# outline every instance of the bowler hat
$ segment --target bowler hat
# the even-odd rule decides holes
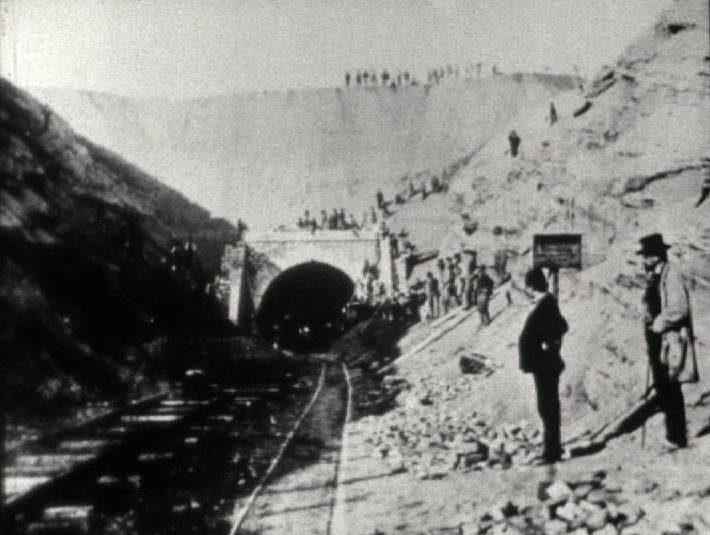
[[[653,233],[639,239],[640,247],[635,253],[639,255],[650,256],[663,255],[665,251],[671,247],[664,242],[662,233]]]
[[[543,272],[542,268],[538,266],[531,269],[526,273],[525,278],[525,284],[526,286],[538,291],[543,292],[547,291],[548,285],[547,281]]]

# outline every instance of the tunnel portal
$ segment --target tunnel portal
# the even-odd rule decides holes
[[[282,272],[271,281],[264,294],[257,315],[259,330],[265,337],[283,347],[300,350],[324,350],[341,334],[344,327],[342,315],[342,309],[352,296],[355,288],[352,279],[341,270],[328,264],[312,261],[294,266]]]

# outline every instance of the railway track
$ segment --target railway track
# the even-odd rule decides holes
[[[342,532],[342,511],[338,506],[341,499],[341,475],[340,468],[344,443],[344,426],[351,413],[351,386],[348,371],[343,364],[330,361],[326,364],[318,391],[292,431],[290,440],[272,471],[268,473],[247,502],[240,507],[239,513],[230,533],[234,535],[298,533],[304,535],[326,535]]]
[[[325,364],[293,364],[252,371],[249,376],[258,378],[258,383],[225,374],[211,380],[196,374],[173,393],[164,393],[120,409],[86,424],[52,433],[7,453],[3,473],[4,489],[1,533],[23,535],[94,534],[111,535],[201,533],[227,535],[233,526],[233,507],[236,498],[249,494],[268,471],[273,470],[274,462],[295,422],[302,418],[304,407],[312,402],[318,374],[322,375]]]

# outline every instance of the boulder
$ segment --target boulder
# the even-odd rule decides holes
[[[607,524],[607,525],[599,530],[593,531],[592,534],[595,535],[618,535],[618,531],[616,527],[611,524]]]
[[[545,522],[543,527],[545,535],[562,535],[568,532],[568,528],[567,523],[561,520],[557,519],[553,519]]]
[[[585,483],[574,486],[573,493],[574,497],[578,500],[584,499],[595,487],[590,483]]]
[[[610,504],[608,505],[609,515],[611,519],[617,526],[622,527],[632,525],[639,521],[643,514],[643,512],[640,508],[628,503],[625,503],[620,505]]]
[[[595,510],[589,512],[586,522],[587,527],[591,530],[599,530],[603,528],[608,524],[609,518],[607,510],[603,508],[599,507]]]
[[[572,492],[571,488],[563,481],[559,480],[556,480],[545,489],[545,499],[552,504],[559,504],[563,503],[571,496]]]
[[[581,527],[586,519],[588,514],[583,508],[571,501],[568,502],[557,508],[555,513],[557,517],[569,523],[571,527],[576,528]]]

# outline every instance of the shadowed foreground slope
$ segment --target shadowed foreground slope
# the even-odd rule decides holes
[[[91,396],[124,393],[132,385],[140,387],[144,378],[138,370],[144,351],[140,345],[162,336],[229,333],[231,328],[204,292],[205,271],[195,265],[171,272],[170,240],[207,235],[217,248],[236,233],[234,227],[222,220],[211,219],[208,213],[113,154],[75,135],[61,117],[3,79],[0,83],[0,143],[3,147],[0,163],[1,188],[0,235],[2,242],[0,305],[4,315],[0,332],[2,347],[2,397],[9,422],[22,413],[52,412]]]

